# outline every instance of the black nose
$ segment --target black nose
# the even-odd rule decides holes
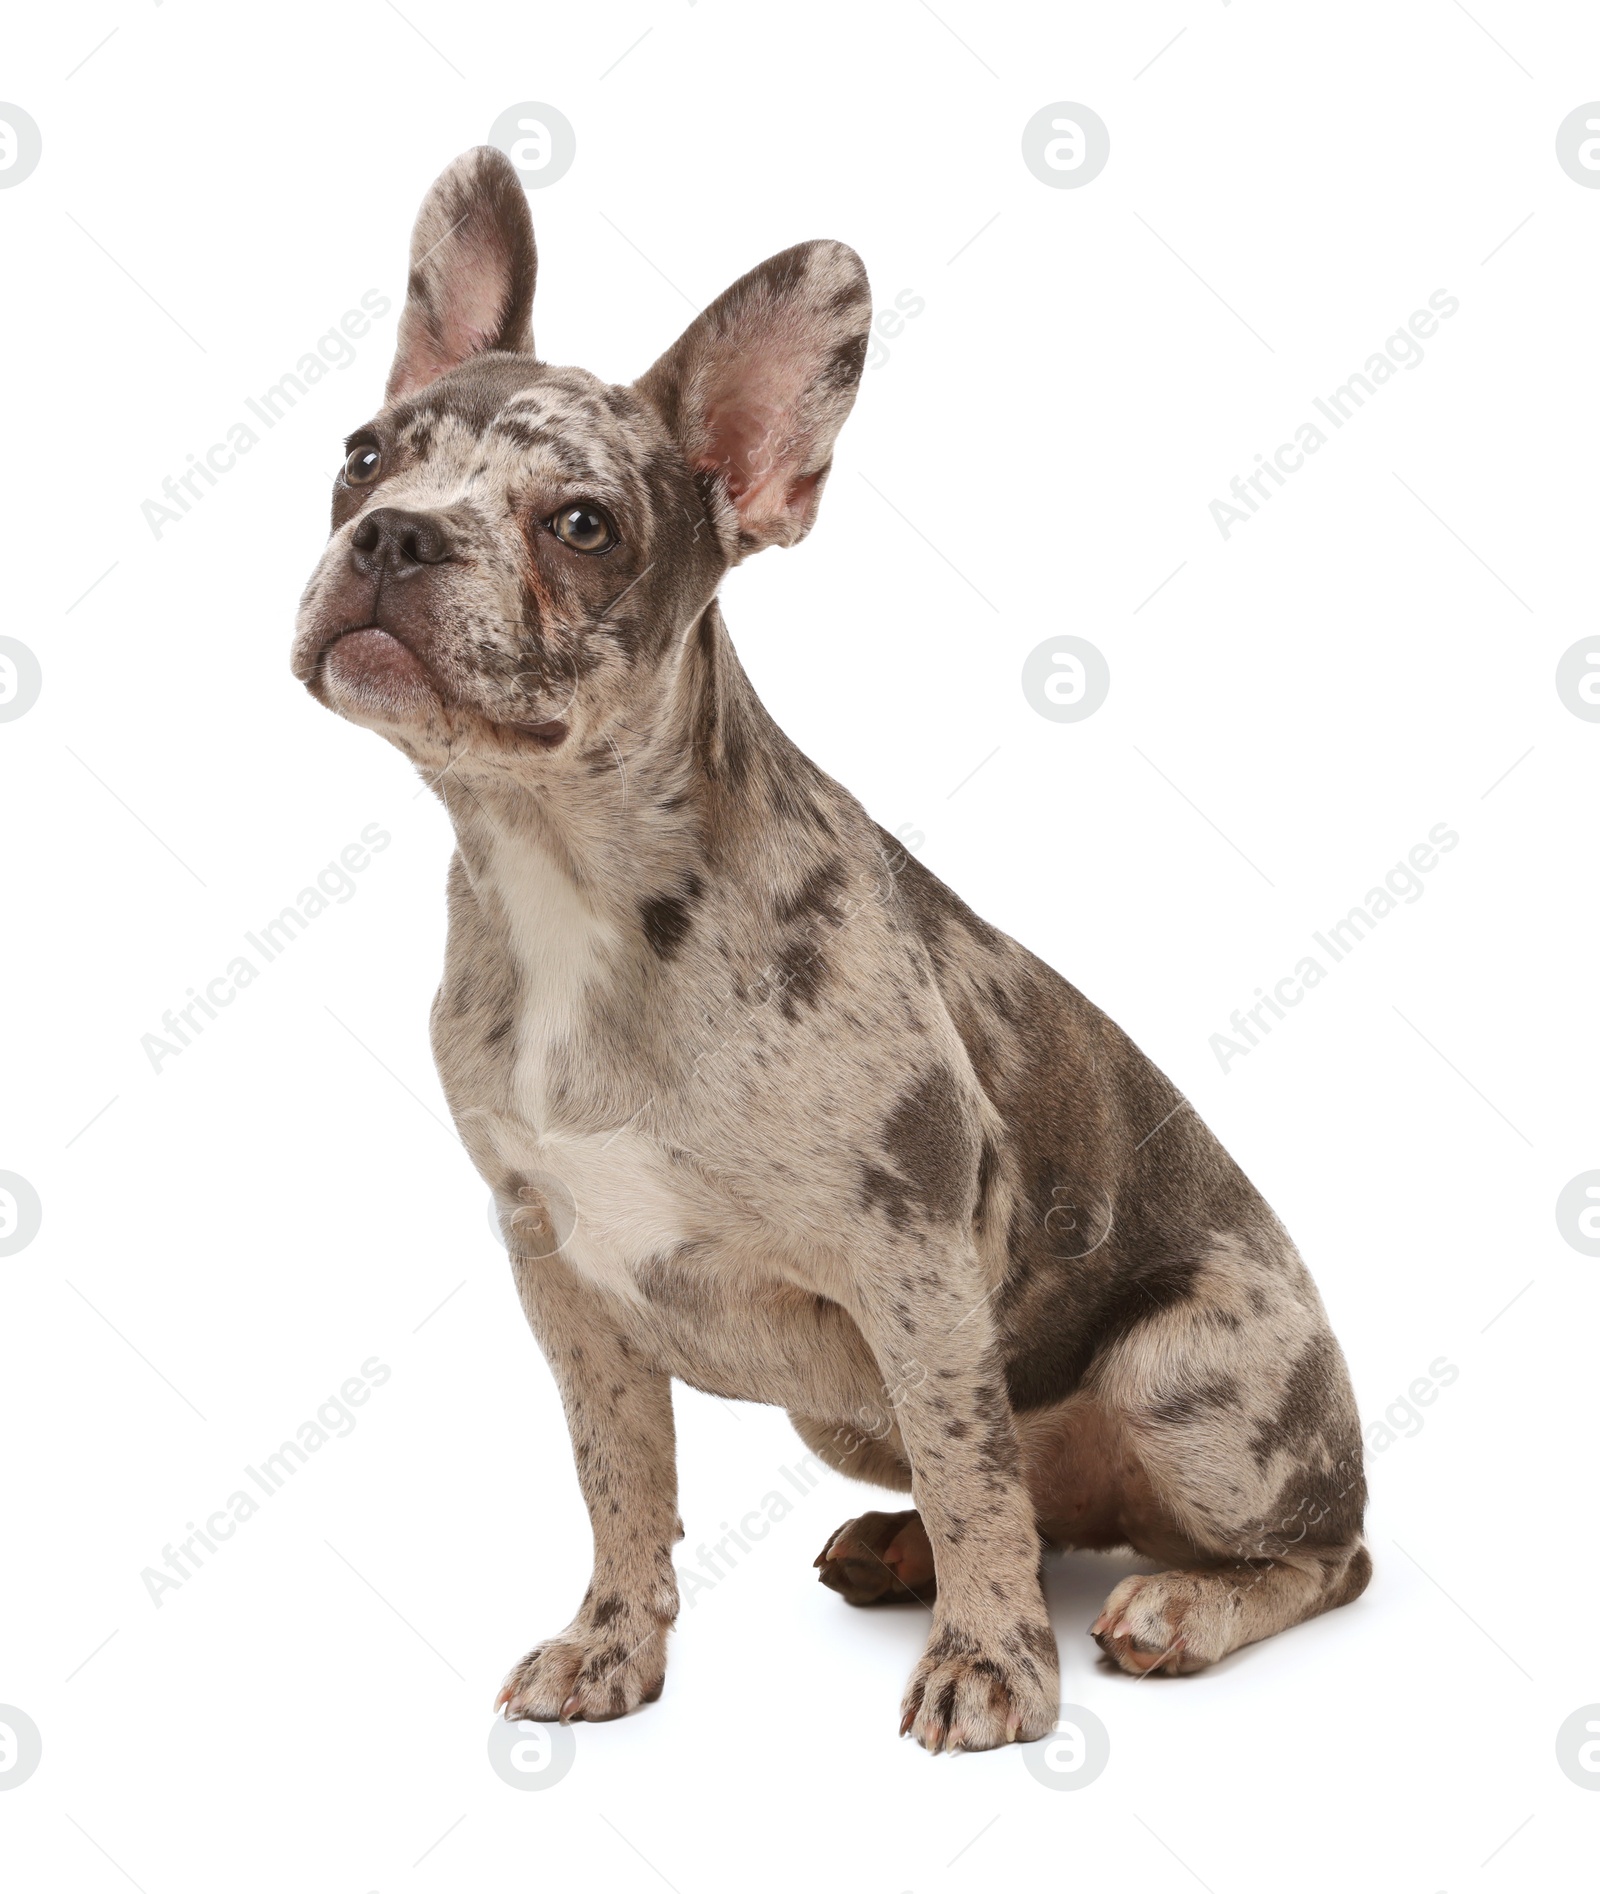
[[[444,523],[434,515],[384,506],[364,515],[351,536],[351,560],[357,570],[365,575],[398,578],[408,576],[420,567],[445,562],[451,557],[453,548]]]

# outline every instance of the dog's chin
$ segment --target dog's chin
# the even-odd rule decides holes
[[[500,721],[473,706],[449,701],[425,666],[403,642],[379,627],[366,627],[342,633],[323,653],[314,686],[328,706],[355,723],[415,733],[427,729],[443,735],[457,725],[495,750],[546,752],[559,748],[570,734],[567,723],[554,719],[527,723]]]
[[[444,709],[439,692],[420,662],[397,638],[374,626],[343,633],[324,652],[317,677],[321,692],[332,709],[356,722],[409,726],[436,719]]]

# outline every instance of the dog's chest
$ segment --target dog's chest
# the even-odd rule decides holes
[[[626,1038],[619,1039],[614,1026],[638,1002],[625,991],[627,957],[615,925],[593,905],[556,861],[537,847],[509,843],[496,845],[489,871],[505,928],[502,944],[516,971],[513,1025],[502,1052],[503,1110],[483,1113],[501,1166],[549,1197],[566,1260],[597,1283],[633,1300],[639,1267],[697,1239],[702,1221],[685,1195],[684,1180],[663,1151],[633,1122],[651,1102],[648,1075],[629,1067]]]
[[[618,942],[613,928],[551,856],[536,845],[497,843],[491,863],[492,884],[506,927],[504,947],[514,966],[516,998],[509,1046],[511,1103],[515,1112],[541,1137],[556,1128],[555,1092],[581,1081],[594,1056],[593,1017],[606,1002],[616,976]]]

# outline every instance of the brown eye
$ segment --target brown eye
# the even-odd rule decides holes
[[[617,543],[617,534],[608,516],[597,507],[587,504],[579,504],[563,509],[548,522],[549,530],[565,545],[574,550],[592,554],[606,552]]]
[[[365,485],[373,481],[378,475],[381,465],[381,452],[375,445],[368,444],[355,447],[349,453],[344,464],[343,473],[345,481],[352,485]]]

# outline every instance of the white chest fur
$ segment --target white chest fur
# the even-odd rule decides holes
[[[563,1049],[581,1058],[585,1014],[590,996],[604,990],[617,944],[613,926],[591,906],[566,870],[542,847],[523,840],[498,840],[493,848],[491,880],[504,908],[519,979],[514,1089],[517,1107],[530,1127],[542,1137],[551,1126],[549,1087],[553,1056]]]
[[[682,1195],[682,1179],[647,1132],[649,1100],[642,1096],[620,1113],[618,1125],[602,1132],[574,1131],[552,1110],[552,1082],[558,1063],[581,1084],[590,1009],[603,1000],[621,947],[614,925],[591,905],[562,866],[541,848],[521,840],[495,844],[491,870],[494,886],[505,909],[520,981],[512,1090],[516,1116],[493,1124],[495,1141],[505,1165],[536,1180],[553,1180],[572,1205],[576,1225],[561,1254],[587,1276],[627,1298],[636,1296],[632,1267],[689,1241],[698,1221]]]

